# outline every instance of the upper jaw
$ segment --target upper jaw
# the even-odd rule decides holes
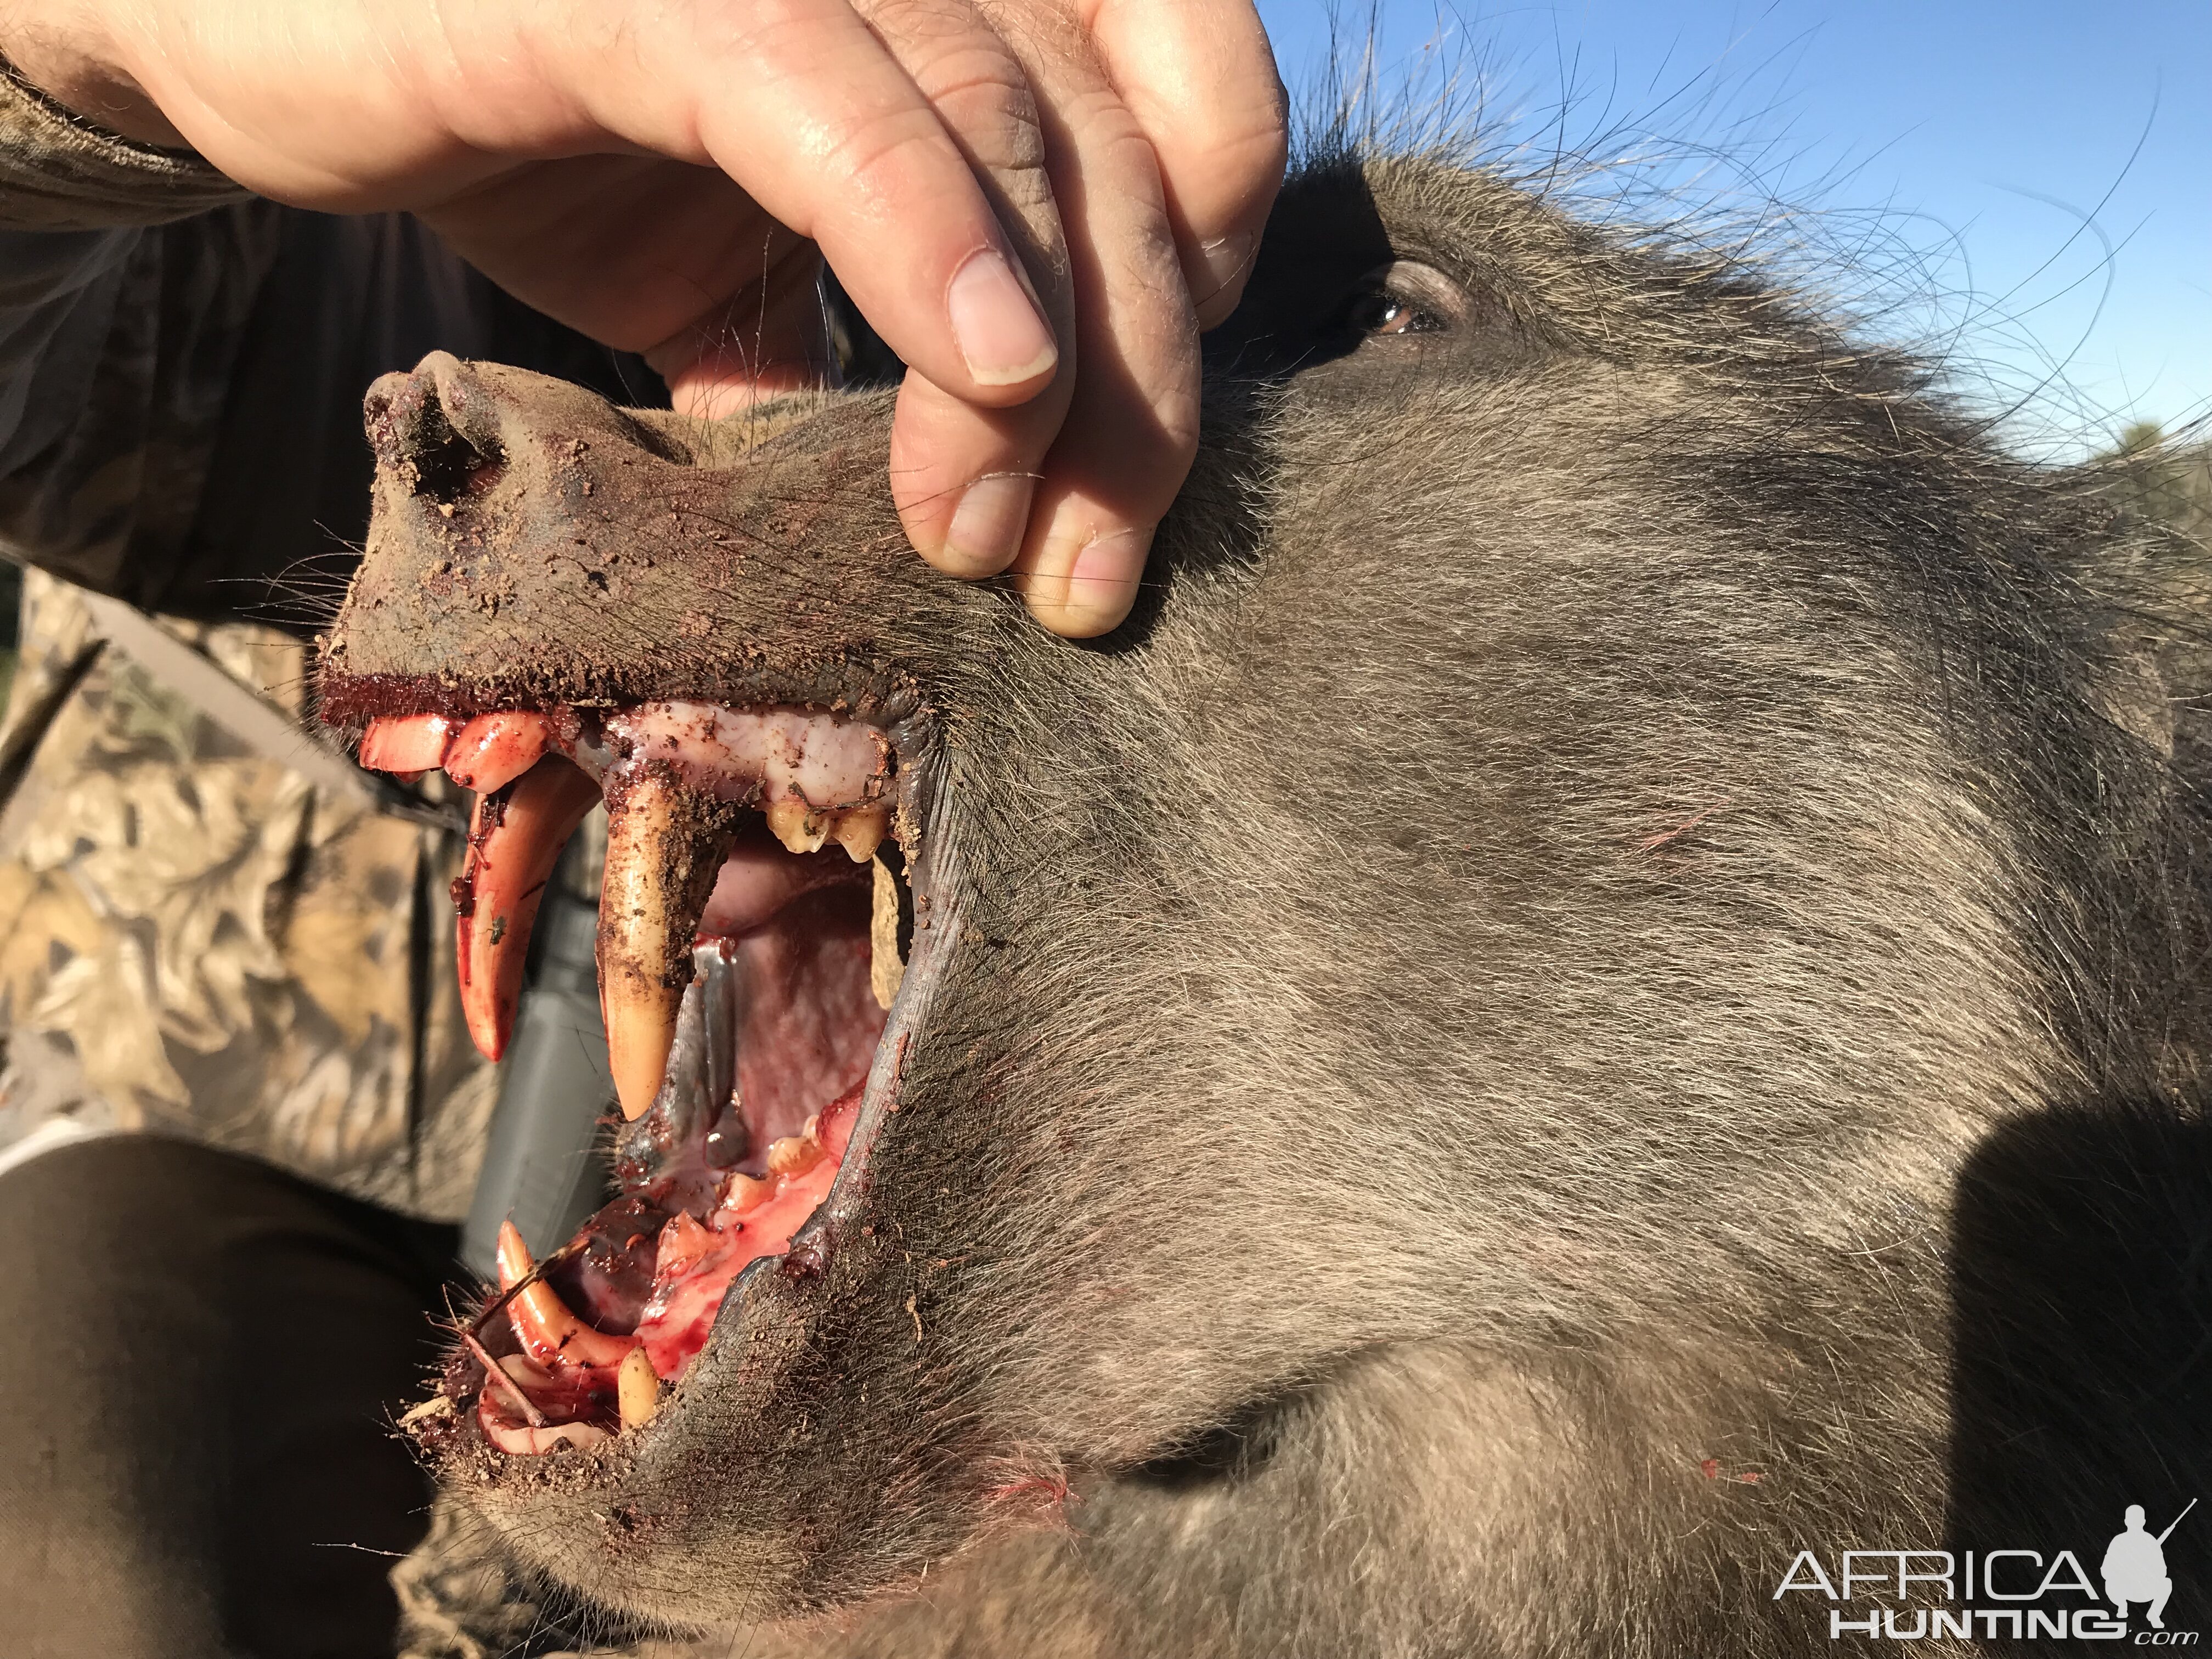
[[[955,636],[986,621],[996,602],[957,584],[932,583],[905,548],[884,467],[891,404],[882,396],[807,397],[730,432],[685,426],[661,412],[617,410],[580,388],[523,371],[433,355],[411,374],[387,375],[368,394],[368,428],[376,459],[372,521],[365,557],[319,652],[324,718],[352,727],[376,716],[435,712],[459,718],[503,708],[591,708],[681,697],[735,706],[775,703],[843,712],[890,727],[920,712],[922,685]]]

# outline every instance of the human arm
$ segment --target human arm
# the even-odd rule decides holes
[[[1197,331],[1234,304],[1283,164],[1283,95],[1249,0],[766,0],[641,10],[617,0],[342,0],[307,9],[264,0],[30,0],[0,43],[58,96],[134,137],[188,141],[228,175],[273,198],[334,211],[409,207],[508,292],[599,340],[645,354],[692,413],[818,370],[814,278],[817,253],[909,368],[892,441],[893,487],[911,538],[939,566],[971,576],[1012,568],[1041,617],[1063,632],[1103,632],[1126,612],[1152,530],[1186,471],[1197,439]]]

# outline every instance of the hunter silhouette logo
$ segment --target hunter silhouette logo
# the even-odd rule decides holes
[[[2165,1566],[2163,1543],[2197,1501],[2193,1498],[2167,1528],[2153,1537],[2145,1531],[2146,1514],[2142,1504],[2130,1504],[2124,1512],[2124,1530],[2112,1540],[2102,1561],[2101,1574],[2106,1595],[2121,1620],[2126,1619],[2130,1602],[2149,1601],[2148,1621],[2153,1629],[2164,1629],[2163,1613],[2173,1585]]]
[[[1777,1601],[1794,1592],[1815,1594],[1832,1604],[1828,1620],[1832,1640],[1854,1635],[1902,1642],[1947,1638],[2121,1641],[2148,1647],[2195,1646],[2199,1632],[2166,1630],[2164,1616],[2173,1587],[2163,1547],[2199,1500],[2192,1498],[2160,1533],[2148,1532],[2144,1505],[2126,1506],[2123,1530],[2112,1537],[2100,1562],[2101,1595],[2075,1552],[2005,1548],[1958,1553],[1926,1549],[1853,1549],[1834,1557],[1834,1572],[1814,1550],[1800,1550],[1773,1594]],[[2144,1626],[2130,1630],[2130,1608],[2144,1607]]]

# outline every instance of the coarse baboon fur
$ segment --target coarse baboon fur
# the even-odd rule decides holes
[[[894,1014],[843,1183],[789,1257],[749,1271],[671,1412],[594,1453],[529,1461],[453,1450],[447,1479],[520,1562],[617,1626],[719,1631],[750,1656],[1650,1656],[1656,1659],[1835,1652],[1825,1598],[1773,1593],[1800,1549],[2069,1548],[2091,1567],[2129,1502],[2166,1516],[2211,1487],[2212,1176],[2202,1103],[2208,948],[2199,549],[2127,515],[2102,472],[2009,459],[1907,359],[1867,348],[1751,269],[1579,221],[1534,191],[1445,157],[1317,160],[1281,196],[1244,306],[1207,343],[1206,439],[1130,623],[1095,647],[1048,638],[1003,589],[940,580],[904,553],[884,477],[889,394],[804,396],[721,429],[635,413],[520,371],[437,361],[372,394],[380,497],[368,557],[325,653],[327,717],[672,696],[854,708],[898,732],[935,958]],[[2197,1622],[2203,1551],[2182,1529],[2169,1626]],[[479,495],[439,483],[457,444],[490,481]]]

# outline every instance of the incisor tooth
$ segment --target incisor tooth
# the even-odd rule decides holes
[[[660,1382],[644,1348],[640,1346],[625,1357],[617,1372],[617,1397],[621,1425],[625,1431],[639,1429],[649,1422],[657,1411],[660,1397]]]
[[[898,879],[881,858],[873,860],[872,882],[870,974],[872,992],[879,1006],[887,1011],[892,1006],[902,979],[905,965],[898,954],[899,904]]]
[[[886,832],[887,815],[880,805],[853,808],[836,815],[831,832],[855,864],[867,863],[872,859]]]
[[[795,854],[810,854],[820,849],[827,838],[828,828],[824,816],[813,811],[802,799],[785,795],[763,809],[769,829],[787,850]]]
[[[684,989],[691,973],[691,951],[697,925],[733,836],[733,808],[684,786],[671,772],[648,769],[609,790],[608,842],[600,905],[598,954],[611,1068],[624,1117],[634,1121],[649,1109],[663,1081]]]

